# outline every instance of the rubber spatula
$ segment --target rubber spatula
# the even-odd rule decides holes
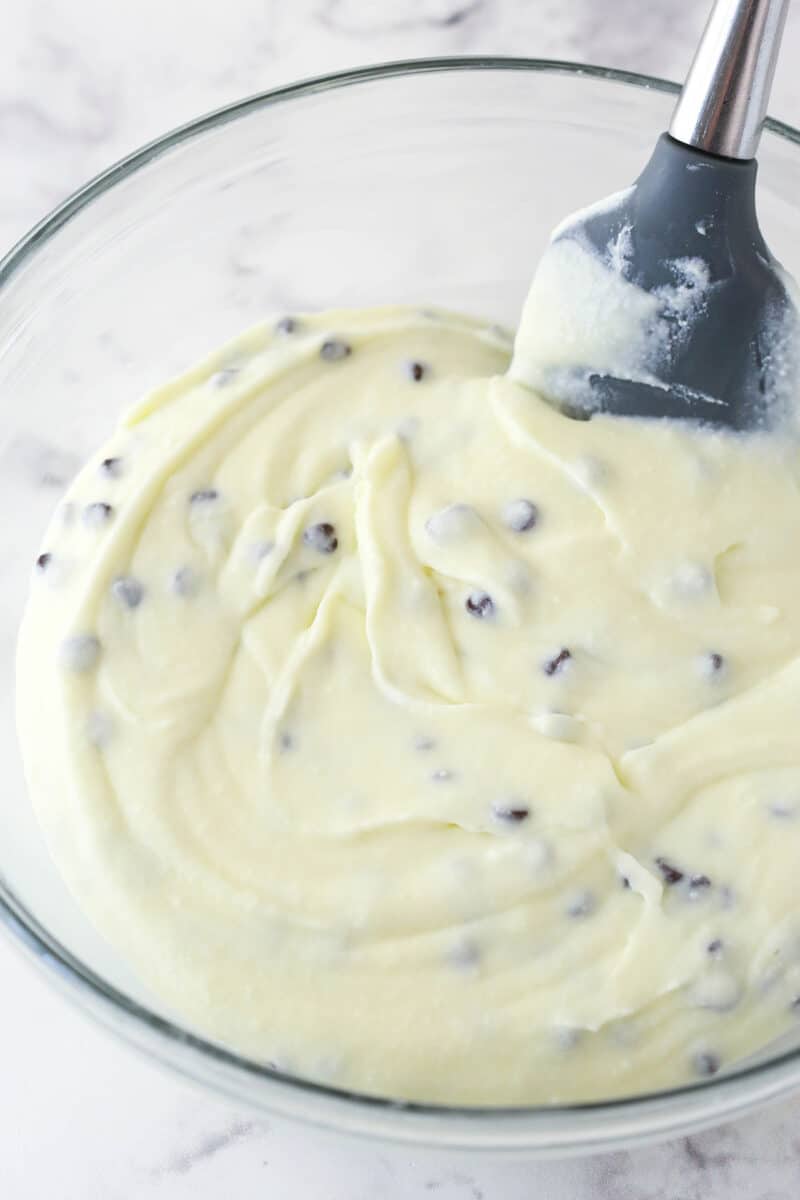
[[[510,373],[571,416],[587,418],[596,413],[695,420],[743,430],[775,425],[800,398],[798,315],[792,282],[771,255],[759,230],[755,208],[756,154],[789,0],[716,0],[667,133],[661,134],[652,156],[633,187],[567,219],[556,230],[535,276],[521,322]]]

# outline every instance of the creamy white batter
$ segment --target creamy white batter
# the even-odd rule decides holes
[[[350,1088],[417,1100],[501,1104],[596,1098],[708,1077],[790,1026],[800,1010],[800,917],[796,881],[800,849],[800,461],[794,444],[764,435],[743,437],[609,418],[570,422],[505,374],[511,345],[501,333],[447,313],[381,309],[292,318],[260,327],[143,401],[78,477],[48,530],[19,644],[19,722],[32,796],[56,861],[89,915],[163,1001],[202,1031],[282,1069]]]

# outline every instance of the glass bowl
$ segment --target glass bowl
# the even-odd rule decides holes
[[[267,1113],[386,1141],[487,1154],[564,1154],[618,1146],[685,1131],[732,1116],[800,1085],[800,1037],[701,1085],[603,1103],[509,1110],[444,1108],[352,1095],[280,1074],[200,1037],[159,1006],[83,917],[51,864],[27,800],[14,731],[13,645],[37,544],[60,492],[82,461],[110,433],[121,407],[269,312],[391,302],[433,303],[514,324],[531,274],[551,228],[562,215],[633,180],[668,118],[675,86],[654,79],[560,62],[484,58],[400,63],[329,76],[254,97],[177,130],[110,169],[58,208],[0,262],[0,432],[3,589],[0,593],[0,651],[3,656],[0,913],[7,930],[63,993],[153,1058]],[[800,134],[771,121],[761,147],[760,212],[768,242],[789,269],[800,275]]]

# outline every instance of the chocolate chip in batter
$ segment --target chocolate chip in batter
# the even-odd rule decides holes
[[[200,586],[200,581],[196,571],[189,565],[178,568],[172,576],[171,585],[172,590],[178,595],[185,598],[191,597],[197,594]]]
[[[569,900],[566,907],[566,913],[570,918],[577,919],[582,919],[591,915],[595,912],[597,905],[596,899],[594,895],[591,891],[585,890],[575,893]]]
[[[498,820],[511,824],[519,824],[526,820],[530,815],[530,808],[521,804],[513,803],[509,805],[497,804],[493,804],[493,813]]]
[[[494,602],[489,594],[484,591],[473,591],[467,598],[465,602],[466,611],[472,616],[478,619],[487,619],[493,617],[495,610]]]
[[[295,742],[291,733],[287,731],[282,731],[279,736],[278,741],[279,746],[282,752],[288,752],[294,748]]]
[[[283,336],[291,335],[298,330],[298,321],[293,317],[287,315],[278,320],[275,325],[275,332]]]
[[[76,673],[86,673],[93,669],[98,663],[101,651],[101,646],[98,638],[91,634],[80,634],[68,637],[61,644],[59,652],[60,661],[65,668]]]
[[[478,967],[481,956],[479,945],[472,939],[465,937],[451,948],[447,956],[449,963],[458,969],[464,971],[473,971]]]
[[[543,669],[545,674],[551,677],[562,672],[572,658],[571,650],[563,647],[554,657],[543,664]]]
[[[330,554],[336,551],[339,544],[335,526],[327,521],[308,526],[303,533],[303,543],[321,554]]]
[[[113,581],[111,588],[112,593],[117,601],[125,608],[132,609],[139,607],[144,596],[144,589],[142,584],[134,578],[129,576],[120,576]]]
[[[474,533],[480,526],[480,520],[474,508],[466,504],[460,503],[452,503],[432,514],[425,522],[425,530],[430,538],[441,545],[448,545]]]
[[[41,553],[36,560],[36,567],[38,571],[43,572],[47,570],[51,566],[53,559],[53,554],[49,552]]]
[[[660,856],[654,859],[664,881],[667,886],[674,886],[683,880],[685,876],[684,872],[670,863],[666,858]]]
[[[672,591],[680,599],[690,601],[698,600],[708,595],[712,590],[714,583],[714,577],[710,570],[702,563],[688,561],[678,565],[671,578]]]
[[[536,526],[539,520],[539,511],[536,505],[526,499],[518,499],[508,503],[503,511],[503,520],[507,527],[515,533],[524,533],[530,531]]]
[[[721,1062],[719,1058],[715,1053],[708,1051],[701,1051],[696,1053],[692,1056],[691,1063],[694,1073],[700,1077],[710,1077],[716,1074],[720,1070]]]
[[[624,890],[631,890],[631,883],[629,878],[625,875],[621,875],[620,878],[621,885]]]
[[[689,882],[690,891],[697,891],[704,890],[711,887],[711,880],[706,874],[695,874],[690,877]]]
[[[559,1049],[566,1052],[575,1048],[582,1040],[584,1031],[577,1027],[571,1026],[556,1026],[553,1031],[556,1043]]]
[[[767,810],[770,816],[781,821],[792,821],[796,819],[798,815],[798,805],[797,801],[790,799],[777,799],[771,801],[767,806]]]
[[[698,668],[699,672],[704,679],[711,681],[718,681],[727,673],[727,664],[726,660],[722,654],[716,651],[707,651],[702,654],[697,661]]]
[[[723,950],[723,942],[721,938],[718,937],[713,939],[707,944],[706,949],[708,955],[715,958],[720,956]]]
[[[425,364],[416,360],[409,360],[405,365],[404,369],[407,376],[412,382],[421,382],[430,372],[430,368]]]
[[[90,743],[98,749],[102,749],[109,745],[114,733],[114,725],[110,716],[104,712],[95,711],[89,714],[86,727],[87,736]]]
[[[83,521],[86,526],[90,528],[99,528],[107,524],[112,518],[114,514],[114,510],[112,506],[105,502],[94,502],[87,505],[83,512]]]
[[[105,477],[115,479],[119,478],[123,473],[123,461],[121,457],[107,457],[100,463],[100,473]]]
[[[212,374],[209,380],[209,385],[217,389],[222,389],[229,385],[236,377],[240,372],[240,368],[232,366],[227,366]]]
[[[212,487],[206,487],[193,492],[190,497],[190,503],[193,505],[204,505],[212,503],[219,499],[219,493],[217,489]]]
[[[420,752],[428,752],[432,750],[436,747],[436,743],[435,739],[427,735],[419,735],[414,742],[414,749]]]
[[[352,351],[351,346],[347,343],[340,339],[334,338],[329,338],[324,341],[320,348],[320,357],[324,360],[330,362],[341,361],[350,355]]]

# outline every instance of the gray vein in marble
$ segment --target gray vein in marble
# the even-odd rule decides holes
[[[374,5],[370,11],[369,19],[365,21],[364,5],[357,0],[328,0],[318,10],[316,15],[321,25],[340,33],[353,34],[362,37],[377,34],[383,35],[425,29],[451,29],[468,21],[487,4],[487,0],[412,0],[403,6],[407,15],[400,15],[400,6],[395,4]]]
[[[682,1139],[681,1145],[684,1152],[691,1163],[701,1171],[707,1170],[709,1162],[709,1154],[705,1151],[694,1137],[687,1136]]]
[[[76,474],[82,463],[81,457],[52,444],[33,434],[18,436],[7,445],[0,456],[0,462],[4,463],[16,473],[22,473],[29,484],[55,490],[62,490]]]
[[[484,1200],[485,1194],[483,1189],[479,1186],[471,1175],[457,1171],[453,1171],[427,1180],[424,1185],[425,1190],[429,1192],[435,1192],[444,1187],[448,1187],[448,1192],[454,1199],[463,1197],[467,1200]]]
[[[253,1121],[238,1120],[224,1130],[206,1135],[199,1140],[195,1146],[172,1157],[162,1164],[153,1168],[150,1174],[156,1177],[167,1175],[186,1175],[199,1165],[233,1146],[257,1134],[265,1131],[266,1126]]]

